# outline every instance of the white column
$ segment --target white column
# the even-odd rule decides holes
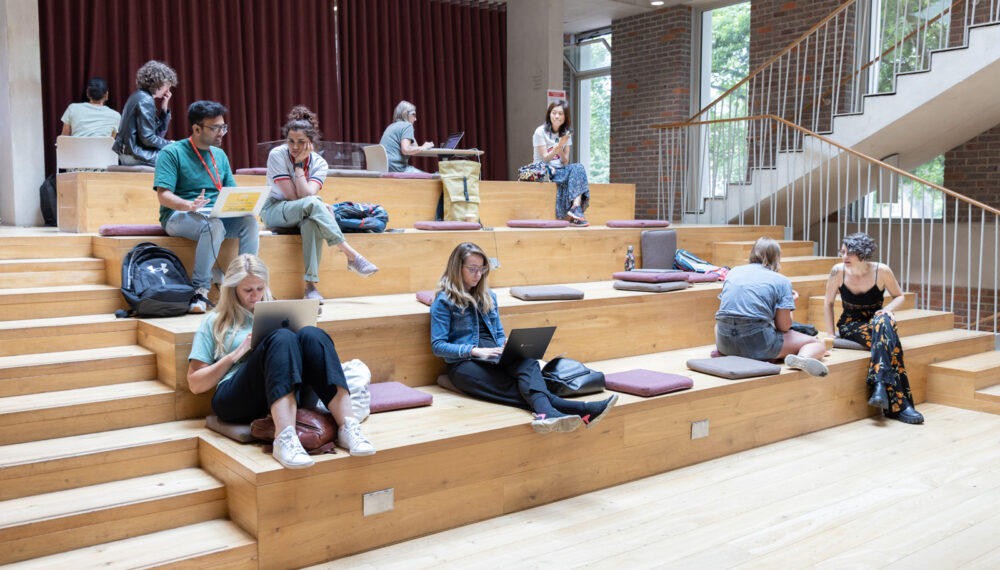
[[[515,180],[517,168],[530,162],[532,158],[531,137],[536,127],[542,123],[547,104],[546,93],[549,88],[562,89],[563,59],[563,10],[564,0],[508,0],[506,9],[507,45],[507,129],[508,179]]]
[[[0,0],[0,219],[5,225],[34,226],[41,225],[38,188],[44,179],[44,144],[42,114],[40,52],[37,0]]]

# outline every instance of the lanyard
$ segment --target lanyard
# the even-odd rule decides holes
[[[207,171],[211,178],[215,187],[221,192],[222,188],[221,177],[218,170],[216,162],[214,158],[214,154],[209,150],[209,153],[213,163],[213,167],[215,168],[215,174],[213,175],[212,171],[208,168],[207,164],[196,147],[193,142],[193,137],[189,137],[189,142],[196,155],[198,156],[206,171]]]
[[[311,153],[303,162],[305,174],[308,177],[310,158],[311,160]],[[295,159],[289,148],[288,153],[291,161],[293,165],[293,169],[294,171]]]

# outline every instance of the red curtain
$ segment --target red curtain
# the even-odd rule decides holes
[[[292,105],[303,104],[318,112],[325,141],[377,142],[400,98],[418,106],[417,140],[441,142],[450,131],[465,130],[462,146],[484,149],[483,178],[506,178],[505,87],[506,21],[503,5],[469,0],[216,0],[131,0],[39,0],[42,84],[47,171],[54,171],[54,142],[61,129],[60,118],[68,103],[84,100],[83,91],[89,77],[102,76],[110,83],[111,106],[120,111],[135,86],[134,75],[139,66],[152,58],[166,62],[178,72],[179,82],[170,104],[173,116],[168,139],[188,137],[187,106],[196,99],[218,100],[228,107],[230,130],[222,143],[235,169],[255,165],[256,143],[280,138],[280,127]],[[416,165],[433,171],[435,165],[426,159]]]

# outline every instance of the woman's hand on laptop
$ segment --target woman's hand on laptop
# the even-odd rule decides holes
[[[240,361],[246,353],[250,350],[251,342],[251,334],[248,334],[240,345],[230,353],[230,355],[234,364]]]
[[[471,354],[472,357],[480,359],[488,359],[500,356],[503,351],[503,347],[489,348],[481,348],[477,347],[472,349]]]

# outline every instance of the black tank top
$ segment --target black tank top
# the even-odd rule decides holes
[[[875,271],[875,284],[867,291],[859,295],[854,293],[847,288],[843,280],[840,289],[841,298],[845,308],[867,308],[876,307],[881,308],[884,301],[884,289],[878,289],[877,284],[877,280],[878,264]],[[843,279],[846,280],[846,269],[843,275]]]

